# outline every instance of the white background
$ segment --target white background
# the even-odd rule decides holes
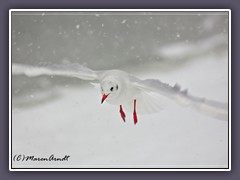
[[[228,168],[228,123],[207,116],[198,112],[193,109],[180,106],[174,103],[167,103],[164,110],[155,114],[139,115],[139,121],[137,125],[133,125],[132,112],[127,112],[126,124],[122,120],[119,113],[119,107],[106,104],[100,105],[101,94],[99,89],[95,89],[88,82],[73,78],[51,77],[44,76],[32,78],[21,76],[12,76],[12,155],[18,154],[33,155],[37,157],[47,157],[53,154],[57,157],[63,157],[70,154],[69,162],[13,162],[13,167],[121,167],[196,168]],[[220,12],[162,12],[142,13],[124,12],[118,13],[90,12],[86,13],[68,12],[51,13],[35,12],[13,12],[11,33],[12,39],[12,62],[35,65],[43,63],[52,64],[76,63],[84,64],[90,68],[97,70],[108,69],[121,69],[142,78],[156,78],[173,85],[177,83],[194,95],[222,102],[228,102],[228,17],[226,13]]]

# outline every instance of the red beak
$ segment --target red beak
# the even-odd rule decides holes
[[[108,96],[109,95],[103,94],[101,103],[101,105],[104,101]]]

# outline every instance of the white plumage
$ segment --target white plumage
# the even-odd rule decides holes
[[[228,120],[228,104],[209,100],[193,96],[188,93],[187,89],[181,90],[180,85],[171,86],[156,79],[149,79],[141,80],[138,78],[123,71],[117,70],[95,71],[81,65],[77,64],[42,66],[32,66],[13,63],[12,66],[12,75],[18,75],[23,74],[30,77],[44,75],[53,75],[75,77],[80,79],[93,81],[94,80],[98,80],[103,96],[102,103],[106,100],[108,103],[120,106],[120,114],[125,122],[125,115],[124,110],[134,111],[133,116],[135,124],[137,123],[137,113],[152,113],[157,112],[163,109],[165,100],[172,100],[186,106],[190,106],[204,113],[221,120]]]

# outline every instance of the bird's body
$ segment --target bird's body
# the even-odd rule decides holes
[[[137,114],[140,113],[151,113],[160,111],[164,108],[163,99],[173,100],[185,105],[193,107],[218,119],[227,120],[228,116],[228,104],[208,100],[204,98],[200,98],[190,95],[187,90],[181,90],[180,85],[171,86],[156,79],[149,79],[141,80],[136,77],[121,70],[117,70],[95,71],[78,64],[59,65],[43,66],[32,66],[12,63],[12,75],[24,74],[30,77],[32,76],[47,75],[54,75],[76,77],[85,80],[98,80],[102,94],[102,103],[105,101],[111,104],[119,106],[120,110],[119,111],[122,118],[125,122],[126,115],[123,110],[129,110],[133,112],[134,123],[136,124],[138,119]]]
[[[105,88],[105,93],[109,88],[109,92],[110,91],[112,83],[116,83],[118,85],[118,89],[116,92],[115,96],[109,96],[106,100],[109,104],[118,105],[125,105],[130,102],[137,98],[140,95],[141,91],[135,87],[133,86],[129,86],[131,77],[130,75],[123,71],[117,70],[106,70],[108,71],[101,72],[99,78],[100,86],[103,88]]]

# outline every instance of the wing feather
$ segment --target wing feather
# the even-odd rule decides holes
[[[156,79],[152,79],[140,80],[136,78],[132,79],[131,79],[134,86],[147,92],[153,92],[166,96],[171,99],[183,105],[188,106],[194,107],[196,109],[204,113],[214,117],[221,120],[228,120],[228,103],[226,103],[218,102],[190,95],[187,89],[181,91],[181,87],[177,84],[173,86],[170,85],[162,82],[161,81]]]
[[[166,108],[166,101],[162,100],[164,99],[156,93],[152,92],[145,92],[143,91],[135,97],[136,101],[137,113],[139,114],[143,114],[156,113],[164,109],[165,106]],[[124,110],[126,110],[130,112],[133,112],[133,102],[132,100],[125,103],[123,104]]]
[[[53,65],[45,65],[33,66],[15,63],[13,63],[12,66],[12,74],[14,75],[18,75],[23,74],[30,77],[44,75],[53,75],[70,77],[74,77],[79,78],[85,80],[93,80],[98,79],[97,73],[94,71],[86,67],[76,63],[75,64]]]

